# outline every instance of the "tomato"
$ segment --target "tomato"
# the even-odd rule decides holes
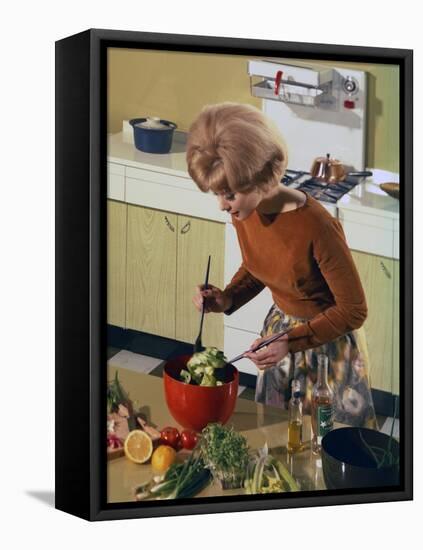
[[[165,427],[160,433],[160,439],[162,444],[168,445],[178,451],[180,440],[180,433],[176,428],[172,427]]]
[[[183,448],[188,450],[192,450],[196,445],[198,441],[199,437],[198,437],[197,433],[191,430],[183,430],[181,433],[181,443]]]

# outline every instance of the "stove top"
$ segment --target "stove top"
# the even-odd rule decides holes
[[[320,201],[332,204],[336,204],[342,196],[352,190],[355,186],[359,184],[361,177],[355,176],[348,176],[341,182],[327,184],[315,178],[311,178],[309,172],[296,171],[288,169],[282,179],[282,183],[288,186],[296,189],[305,191],[314,198]]]

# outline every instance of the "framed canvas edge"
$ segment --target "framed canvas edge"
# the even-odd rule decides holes
[[[91,403],[89,379],[91,368],[89,355],[90,333],[89,304],[89,261],[90,257],[89,236],[90,205],[89,200],[90,181],[89,176],[90,165],[89,150],[90,131],[89,127],[90,109],[89,103],[90,89],[90,58],[89,54],[90,32],[86,31],[72,39],[55,42],[55,229],[56,234],[55,249],[55,479],[55,508],[86,519],[90,519],[90,501],[92,489],[90,475],[90,424],[87,420]],[[72,427],[78,426],[78,445],[72,445],[68,434],[72,432]],[[73,407],[77,396],[78,408]]]
[[[90,419],[88,429],[89,511],[74,514],[90,520],[100,520],[241,511],[261,510],[407,500],[412,499],[412,275],[412,64],[413,50],[313,44],[300,44],[250,39],[212,37],[91,29],[80,35],[89,34],[89,89],[89,166],[86,171],[89,184],[89,248],[89,405],[87,412]],[[104,278],[101,274],[101,265],[106,253],[104,234],[107,224],[105,211],[106,194],[102,192],[101,181],[105,182],[106,168],[106,139],[105,116],[100,116],[107,94],[101,81],[102,51],[126,41],[128,47],[141,48],[143,43],[162,47],[172,45],[179,49],[186,47],[254,49],[258,53],[273,50],[273,55],[287,54],[293,55],[295,46],[305,57],[326,56],[344,57],[347,53],[356,61],[358,55],[379,63],[399,63],[402,72],[401,85],[401,180],[411,182],[401,199],[401,258],[405,259],[401,264],[401,318],[402,364],[409,365],[407,374],[401,369],[400,389],[402,414],[402,430],[404,437],[402,462],[405,474],[400,491],[380,492],[340,495],[327,495],[290,499],[281,498],[276,500],[238,500],[234,502],[216,502],[184,504],[183,511],[178,503],[163,507],[124,507],[109,509],[104,506],[105,479],[104,475],[105,457],[102,453],[100,442],[105,439],[105,427],[100,414],[100,404],[106,401],[101,391],[104,374],[106,333],[101,320],[105,318]],[[103,476],[98,468],[102,463]],[[56,173],[56,185],[60,184]],[[410,283],[405,287],[404,280]]]
[[[413,495],[413,187],[414,183],[413,178],[413,51],[408,51],[403,57],[401,66],[400,97],[400,181],[407,182],[407,192],[401,186],[400,207],[400,348],[400,396],[402,420],[401,429],[404,434],[403,454],[402,458],[407,467],[404,473],[404,482],[411,499]]]
[[[133,508],[125,507],[110,510],[100,509],[92,519],[96,521],[157,517],[208,514],[278,510],[297,508],[302,508],[367,504],[387,502],[396,502],[412,500],[412,496],[406,491],[395,491],[383,493],[379,492],[353,495],[328,495],[305,497],[290,499],[279,498],[272,500],[264,500],[259,497],[250,501],[244,501],[240,499],[235,502],[212,502],[202,503],[201,501],[192,503],[174,504],[164,507],[151,507]]]
[[[136,31],[126,31],[103,29],[90,29],[93,39],[99,42],[103,42],[109,45],[113,43],[118,47],[122,47],[124,43],[126,47],[143,48],[140,44],[157,45],[159,49],[165,49],[165,47],[174,46],[181,50],[182,46],[205,48],[229,48],[233,50],[242,50],[247,56],[249,48],[259,53],[269,50],[281,58],[285,53],[297,58],[308,57],[312,54],[313,59],[323,58],[330,60],[335,56],[342,56],[347,61],[356,61],[363,56],[363,61],[371,58],[373,63],[396,63],[411,57],[412,60],[413,50],[409,49],[322,43],[295,42],[250,38],[159,33]]]

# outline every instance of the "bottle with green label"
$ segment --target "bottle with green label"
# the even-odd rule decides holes
[[[312,449],[314,454],[319,454],[321,450],[321,443],[323,436],[333,428],[333,410],[334,396],[333,392],[328,383],[328,357],[324,354],[319,354],[318,359],[318,368],[317,381],[313,388],[311,401],[312,409]]]

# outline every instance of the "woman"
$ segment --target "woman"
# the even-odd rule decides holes
[[[245,354],[259,369],[256,388],[256,400],[271,405],[286,406],[290,393],[290,383],[293,378],[301,379],[304,396],[304,410],[309,413],[311,392],[317,376],[317,355],[323,352],[329,356],[329,382],[335,394],[335,420],[353,425],[375,427],[376,421],[367,371],[358,349],[354,331],[362,325],[368,313],[363,289],[340,223],[330,215],[320,203],[304,192],[289,188],[280,183],[287,165],[286,148],[277,130],[261,111],[249,105],[224,103],[205,107],[190,128],[187,145],[187,161],[189,174],[203,192],[214,192],[221,210],[230,213],[236,231],[242,255],[242,264],[224,291],[210,284],[206,291],[200,284],[192,300],[199,311],[205,299],[205,312],[222,312],[229,315],[244,305],[266,287],[271,290],[274,303],[265,319],[260,339],[253,341],[250,350],[271,334],[290,332],[263,349]]]

